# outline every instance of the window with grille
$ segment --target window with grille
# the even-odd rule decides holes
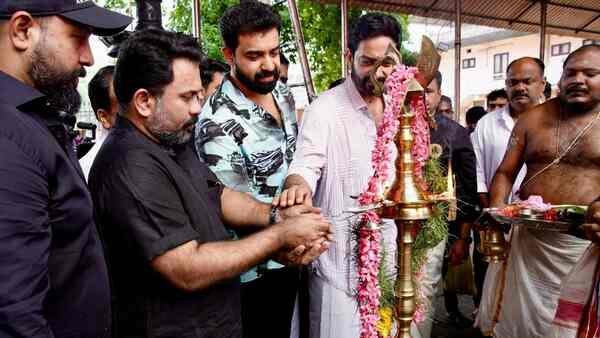
[[[553,56],[557,56],[566,55],[570,53],[571,47],[571,43],[569,42],[565,42],[567,43],[564,43],[552,45],[551,50],[551,55]]]
[[[476,59],[474,58],[470,58],[466,59],[463,59],[462,62],[462,68],[464,69],[468,69],[475,68],[476,66]]]
[[[584,39],[582,45],[586,46],[584,45],[600,45],[600,40],[588,39]]]
[[[508,65],[509,53],[500,53],[494,55],[494,80],[498,77],[502,77],[502,76],[505,72]]]

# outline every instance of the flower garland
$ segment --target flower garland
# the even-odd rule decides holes
[[[361,338],[378,338],[379,307],[381,292],[379,285],[378,278],[381,260],[381,234],[377,226],[381,221],[378,215],[373,210],[363,214],[360,223],[358,246],[358,285],[357,290],[360,316],[361,320]],[[371,159],[374,172],[369,180],[367,189],[357,198],[359,205],[364,206],[373,204],[381,200],[383,192],[382,188],[388,177],[388,172],[391,156],[389,145],[396,134],[399,124],[396,112],[400,112],[404,103],[409,80],[413,78],[418,71],[416,67],[410,68],[399,64],[385,82],[386,91],[390,95],[385,97],[386,101],[383,120],[377,131],[377,135]],[[413,152],[422,155],[422,148],[413,148]],[[415,101],[416,108],[420,111],[422,107]],[[421,157],[417,157],[417,166],[423,167],[419,162]],[[427,133],[427,143],[429,137]]]
[[[379,228],[381,220],[373,210],[361,214],[356,231],[358,240],[357,253],[358,277],[357,296],[361,321],[361,338],[369,338],[388,337],[391,332],[392,323],[393,285],[393,277],[385,272],[384,255],[381,244],[382,238]],[[392,161],[389,144],[393,141],[399,126],[398,115],[404,105],[409,82],[418,72],[417,68],[410,68],[399,64],[385,82],[385,88],[388,95],[384,96],[385,106],[383,121],[378,128],[374,147],[371,158],[374,173],[369,179],[367,188],[358,198],[359,205],[368,206],[380,202],[384,197],[383,187],[388,179],[388,170]],[[414,97],[409,104],[411,111],[415,113],[411,129],[414,139],[412,152],[414,163],[414,170],[417,182],[424,191],[430,190],[437,191],[443,180],[437,157],[430,155],[429,118],[424,97]],[[434,209],[434,214],[423,226],[424,231],[417,232],[413,249],[413,273],[417,295],[417,306],[414,319],[418,323],[424,320],[429,306],[418,283],[424,274],[425,253],[447,235],[447,227],[443,205],[438,203]]]
[[[427,109],[425,104],[424,97],[414,97],[410,103],[411,108],[415,113],[415,117],[412,124],[411,129],[414,139],[412,151],[413,158],[415,162],[414,167],[414,171],[416,176],[421,182],[423,190],[427,190],[426,183],[422,180],[423,174],[423,169],[427,160],[428,160],[430,152],[429,153],[430,136],[428,119],[427,114]]]

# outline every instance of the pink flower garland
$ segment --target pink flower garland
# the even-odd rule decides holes
[[[369,180],[367,189],[358,198],[359,205],[368,205],[378,202],[382,197],[381,189],[388,178],[388,170],[392,160],[389,145],[395,136],[399,125],[397,114],[401,111],[405,99],[408,81],[413,78],[417,72],[417,68],[409,68],[403,65],[397,65],[393,73],[387,79],[385,85],[387,94],[383,120],[377,131],[377,135],[371,159],[374,172]],[[378,338],[377,325],[379,318],[379,299],[381,295],[378,280],[379,269],[381,258],[381,234],[375,225],[381,222],[379,217],[374,211],[364,213],[361,219],[361,227],[359,231],[358,256],[358,299],[361,322],[361,338]],[[420,132],[416,144],[423,140],[421,120],[415,119],[420,122],[414,124],[413,128]],[[422,156],[422,146],[417,149],[413,148],[413,152]],[[418,157],[419,173],[425,161]],[[429,135],[426,129],[427,145],[424,151],[428,150]],[[415,102],[415,108],[421,110],[419,103]]]
[[[422,178],[423,168],[429,156],[429,149],[430,139],[429,124],[427,118],[427,110],[423,97],[416,97],[410,103],[412,111],[416,114],[411,127],[414,140],[412,151],[413,158],[415,162],[414,167],[414,172],[418,178]],[[422,186],[423,190],[427,190],[422,179],[420,183]]]
[[[377,324],[379,320],[379,309],[381,292],[378,283],[378,278],[381,255],[380,250],[381,234],[378,230],[368,226],[362,226],[359,231],[359,279],[358,296],[359,310],[361,321],[361,337],[366,338],[378,338]],[[369,212],[365,219],[373,218],[378,220],[379,218],[375,213]]]

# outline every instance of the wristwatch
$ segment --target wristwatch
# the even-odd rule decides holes
[[[271,206],[271,207],[269,215],[269,225],[272,225],[277,223],[281,221],[281,216],[279,210],[280,209],[276,206]]]

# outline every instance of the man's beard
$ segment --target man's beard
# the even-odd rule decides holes
[[[235,69],[235,76],[244,86],[253,91],[262,94],[266,94],[271,93],[274,89],[280,76],[279,68],[276,68],[272,71],[260,71],[256,73],[253,80],[248,77],[242,72],[240,67],[236,62]],[[272,81],[264,83],[257,80],[268,77],[271,77],[272,75],[274,79]]]
[[[361,96],[365,97],[372,96],[380,96],[384,93],[379,91],[379,89],[376,93],[376,88],[383,88],[385,82],[385,78],[379,78],[375,79],[375,77],[370,73],[362,78],[358,76],[358,73],[354,68],[351,73],[351,77],[355,85]]]
[[[28,73],[32,80],[36,89],[46,96],[51,108],[57,111],[61,111],[73,116],[79,111],[81,104],[81,97],[77,90],[77,81],[79,77],[85,76],[85,70],[83,67],[73,71],[67,71],[59,68],[55,58],[47,53],[44,45],[40,43],[37,45],[32,54],[31,61],[31,66]]]
[[[147,127],[149,131],[159,142],[162,145],[169,148],[184,144],[189,141],[194,131],[187,128],[194,126],[198,120],[198,115],[196,115],[191,118],[178,129],[174,131],[168,130],[165,127],[167,117],[169,113],[162,109],[162,105],[159,99],[157,106],[157,110],[148,121]]]

